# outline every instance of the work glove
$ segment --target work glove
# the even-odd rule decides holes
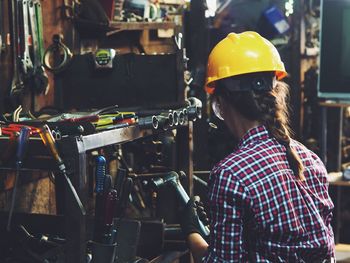
[[[201,220],[204,225],[208,225],[209,224],[209,220],[207,215],[205,211],[203,203],[200,200],[199,196],[195,196],[190,199],[184,208],[181,214],[180,224],[181,226],[182,231],[185,237],[192,233],[198,233],[202,235],[200,229],[199,224],[199,220]]]

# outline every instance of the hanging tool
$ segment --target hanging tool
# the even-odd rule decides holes
[[[41,1],[39,0],[33,0],[33,3],[35,7],[36,20],[38,33],[38,44],[40,55],[40,61],[42,64],[42,62],[44,55],[44,40],[43,25],[42,10]]]
[[[40,136],[42,140],[45,145],[49,150],[54,160],[55,160],[62,175],[67,188],[68,193],[69,193],[71,198],[75,203],[77,209],[80,213],[81,215],[85,215],[86,213],[85,209],[83,206],[77,193],[68,176],[65,164],[64,163],[57,150],[55,141],[49,128],[47,125],[44,125],[40,131]]]
[[[5,34],[4,21],[4,0],[0,0],[0,58],[3,52],[5,52],[6,47],[5,42],[6,44],[5,38],[6,38]]]
[[[172,171],[159,178],[152,179],[152,182],[155,187],[158,188],[164,185],[170,185],[175,188],[175,189],[184,205],[186,205],[190,199],[180,182],[179,177],[179,176],[176,172]],[[205,237],[209,236],[210,231],[208,227],[204,225],[202,221],[198,219],[201,234]]]
[[[10,210],[9,211],[8,221],[7,226],[7,231],[11,231],[11,225],[12,217],[14,209],[15,202],[17,189],[18,185],[19,176],[21,167],[22,167],[22,163],[26,149],[30,134],[30,130],[31,131],[29,127],[23,126],[20,131],[20,133],[18,137],[18,143],[16,157],[16,170],[15,181],[12,194]]]
[[[43,37],[41,17],[42,16],[41,11],[41,6],[40,1],[33,0],[29,0],[28,3],[29,14],[29,18],[31,29],[32,38],[33,54],[33,64],[34,70],[33,74],[32,83],[35,94],[40,94],[42,93],[46,95],[49,89],[48,81],[48,77],[46,73],[42,64],[43,56]]]
[[[113,61],[115,57],[116,53],[115,49],[99,49],[94,52],[94,55],[95,69],[112,69],[113,67]]]
[[[22,0],[22,5],[23,25],[23,37],[24,47],[23,56],[21,61],[22,61],[23,72],[26,79],[30,79],[33,74],[33,63],[30,57],[29,46],[30,37],[29,30],[29,25],[28,4],[28,0]]]
[[[66,69],[66,68],[69,64],[73,56],[73,55],[70,50],[62,41],[61,35],[55,34],[52,39],[52,44],[48,47],[44,53],[43,58],[44,67],[50,71],[54,73],[58,73]],[[63,57],[62,61],[57,62],[53,65],[52,66],[51,59],[52,61],[52,56],[56,56],[59,55]]]
[[[119,200],[120,198],[123,190],[123,186],[127,176],[127,172],[126,169],[120,168],[120,166],[117,170],[117,173],[115,181],[114,188],[117,191],[118,195]]]
[[[19,42],[19,25],[18,20],[19,22],[18,1],[16,0],[11,0],[11,40],[12,50],[13,72],[13,76],[11,84],[10,95],[15,105],[19,104],[20,96],[23,92],[24,88],[23,78],[20,69],[19,65],[20,61]]]

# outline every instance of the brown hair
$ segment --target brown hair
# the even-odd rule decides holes
[[[291,168],[298,179],[303,180],[305,179],[303,173],[304,168],[301,160],[296,150],[290,146],[291,134],[289,123],[288,107],[287,102],[289,95],[289,86],[285,83],[280,81],[276,81],[276,85],[267,91],[230,91],[217,85],[214,95],[217,96],[221,96],[233,107],[246,118],[250,120],[255,120],[259,121],[266,126],[271,135],[281,144],[286,147],[286,153],[287,159]]]

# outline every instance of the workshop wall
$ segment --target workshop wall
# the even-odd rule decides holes
[[[80,28],[72,18],[72,6],[75,1],[48,0],[40,0],[43,13],[43,36],[44,48],[46,49],[52,44],[54,35],[60,35],[63,43],[70,49],[74,56],[83,56],[88,53],[96,51],[97,48],[111,48],[116,50],[118,54],[134,53],[139,54],[143,53],[148,54],[164,54],[173,53],[177,48],[174,42],[173,35],[180,30],[182,23],[182,17],[178,15],[176,27],[172,25],[170,29],[166,27],[154,30],[142,30],[141,26],[139,30],[133,30],[129,31],[128,28],[120,28],[119,25],[112,24],[108,32],[96,32],[96,27]],[[51,180],[47,173],[35,172],[27,172],[20,176],[27,178],[19,182],[19,190],[16,199],[16,210],[37,213],[51,214],[56,212],[54,188]],[[0,57],[0,109],[2,113],[12,113],[18,105],[10,96],[10,92],[13,75],[13,66],[12,43],[9,41],[5,43],[5,48]],[[36,112],[46,107],[51,108],[57,108],[57,92],[57,79],[61,79],[48,70],[45,70],[49,81],[49,89],[47,94],[32,94],[30,87],[26,87],[21,98],[22,102],[22,112]],[[14,181],[14,173],[7,171],[1,171],[0,188],[0,209],[7,210],[11,199],[12,189]],[[1,1],[3,9],[3,15],[1,18],[4,23],[4,31],[7,35],[11,33],[11,20],[9,15],[11,8],[10,1]],[[76,76],[77,80],[82,76]],[[85,87],[82,87],[82,93]]]
[[[21,176],[17,193],[15,205],[16,211],[50,214],[56,213],[55,204],[55,199],[53,183],[49,178],[47,172],[24,172]],[[10,90],[13,76],[12,47],[13,43],[6,41],[5,48],[1,55],[0,66],[0,109],[2,113],[11,112],[15,109],[15,105],[10,97]],[[52,34],[58,34],[67,35],[69,24],[61,19],[62,7],[62,1],[46,1],[41,1],[43,13],[44,47],[47,47],[50,43]],[[45,95],[43,94],[32,96],[28,87],[25,88],[23,99],[23,112],[36,111],[48,105],[52,105],[54,100],[54,88],[53,75],[47,72],[49,79],[49,92]],[[5,171],[1,171],[0,180],[0,210],[8,210],[12,193],[11,189],[14,183],[14,172]],[[9,20],[9,1],[0,1],[3,5],[3,12],[4,16],[0,18],[3,20],[6,35],[11,32]],[[3,40],[7,37],[3,35]]]
[[[62,34],[66,41],[70,41],[70,22],[62,20],[62,1],[57,1],[41,0],[43,15],[43,25],[44,45],[45,49],[52,42],[51,38],[53,34]],[[9,112],[13,111],[15,106],[9,96],[13,74],[13,69],[11,45],[10,41],[6,41],[5,51],[1,55],[1,59],[0,68],[1,66],[0,83],[1,95],[0,102],[1,112]],[[53,76],[48,71],[50,89],[46,95],[36,95],[34,99],[34,104],[31,102],[32,98],[28,88],[26,89],[22,107],[24,111],[33,110],[37,110],[47,105],[52,105],[54,98],[53,99],[54,89]],[[2,1],[4,14],[3,18],[4,28],[8,39],[8,34],[10,33],[9,10],[10,10],[9,1]]]

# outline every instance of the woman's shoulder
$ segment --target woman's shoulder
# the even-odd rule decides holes
[[[291,140],[291,147],[295,149],[300,156],[306,158],[310,158],[316,161],[321,161],[320,157],[314,152],[308,148],[302,143],[296,140],[292,139]]]

